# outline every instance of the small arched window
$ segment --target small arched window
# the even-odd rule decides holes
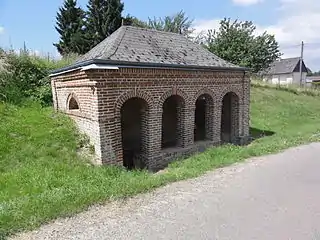
[[[68,108],[70,110],[79,110],[79,105],[77,101],[74,97],[75,96],[72,96],[69,101]]]

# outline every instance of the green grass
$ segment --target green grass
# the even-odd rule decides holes
[[[79,158],[76,153],[79,142],[79,138],[72,123],[67,117],[56,114],[49,108],[42,108],[35,104],[23,107],[19,107],[0,103],[0,239],[19,231],[33,229],[44,223],[61,216],[67,216],[83,210],[93,203],[101,203],[118,198],[128,197],[166,184],[175,181],[197,176],[207,171],[243,160],[249,157],[272,153],[293,146],[308,142],[320,140],[320,97],[293,93],[264,87],[252,87],[251,114],[251,126],[256,129],[275,132],[274,135],[258,139],[246,147],[232,146],[224,146],[210,149],[183,161],[178,161],[170,165],[164,174],[151,174],[143,171],[139,172],[128,172],[119,168],[107,166],[101,167],[93,167],[84,160]]]
[[[273,84],[263,82],[261,79],[253,79],[255,78],[251,79],[251,85],[256,88],[262,88],[275,89],[279,90],[293,93],[299,95],[304,94],[302,95],[315,96],[320,96],[320,91],[318,88],[312,87],[313,88],[307,87],[299,87],[295,85],[291,85],[287,86],[283,85]]]

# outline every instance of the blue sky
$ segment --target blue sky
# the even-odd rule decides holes
[[[318,10],[320,10],[320,1],[316,0],[204,0],[124,0],[125,8],[125,12],[144,20],[149,17],[169,15],[179,11],[184,10],[190,18],[195,20],[194,26],[198,31],[217,27],[219,20],[224,17],[229,17],[234,19],[238,18],[242,20],[252,20],[258,27],[259,32],[266,30],[275,35],[280,44],[285,56],[293,56],[299,54],[299,47],[296,46],[303,40],[314,44],[306,45],[310,51],[310,56],[306,57],[311,65],[316,65],[318,61],[315,52],[320,53],[320,44],[318,49],[316,44],[320,42],[320,38],[313,32],[320,29],[320,15]],[[55,18],[58,7],[62,5],[63,0],[0,0],[0,46],[7,48],[11,43],[14,48],[19,48],[23,46],[23,42],[26,42],[27,47],[38,52],[56,54],[56,51],[52,44],[57,41],[59,37],[54,28],[55,22]],[[77,0],[82,7],[85,7],[87,0]],[[308,10],[302,11],[308,3],[315,7],[308,7]],[[306,16],[312,20],[307,20]]]

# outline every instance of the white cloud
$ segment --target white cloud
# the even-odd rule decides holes
[[[30,54],[36,56],[41,56],[42,55],[40,51],[38,50],[30,50]]]
[[[0,34],[4,33],[4,27],[0,26]]]
[[[299,45],[303,40],[305,43],[305,51],[304,56],[307,65],[314,70],[320,69],[320,36],[319,32],[320,26],[320,1],[316,0],[280,0],[281,4],[280,8],[278,9],[280,17],[275,25],[259,28],[263,28],[270,33],[274,34],[281,47],[285,57],[300,56],[300,49]]]
[[[247,6],[256,4],[261,2],[264,0],[232,0],[234,4],[243,6]]]
[[[28,49],[27,48],[28,54],[28,55],[32,56],[45,57],[47,57],[38,50]],[[14,52],[19,55],[23,50],[22,48],[18,49],[16,48],[15,47]]]
[[[304,55],[306,63],[312,70],[320,70],[320,0],[280,0],[280,7],[276,10],[279,17],[275,24],[267,26],[257,26],[257,33],[267,32],[275,35],[277,41],[279,42],[281,51],[284,53],[283,57],[295,57],[300,55],[300,49],[299,45],[303,40],[305,43],[305,51]],[[196,32],[198,32],[209,29],[218,29],[220,19],[213,19],[211,20],[199,20],[195,22],[195,26]],[[249,18],[244,20],[251,20]]]
[[[218,29],[220,24],[220,19],[213,19],[211,20],[196,20],[194,23],[194,28],[196,33],[198,33],[209,30],[210,29]]]

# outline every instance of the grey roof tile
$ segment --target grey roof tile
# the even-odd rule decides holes
[[[278,60],[272,63],[270,66],[270,67],[263,73],[268,75],[277,74],[292,73],[296,67],[299,62],[300,62],[300,58],[298,57],[294,57],[296,58],[289,58]]]
[[[178,34],[128,26],[123,26],[87,53],[77,59],[76,63],[95,59],[145,63],[183,65],[189,66],[210,67],[239,68],[239,67],[220,58],[201,46],[189,40],[182,35]]]

